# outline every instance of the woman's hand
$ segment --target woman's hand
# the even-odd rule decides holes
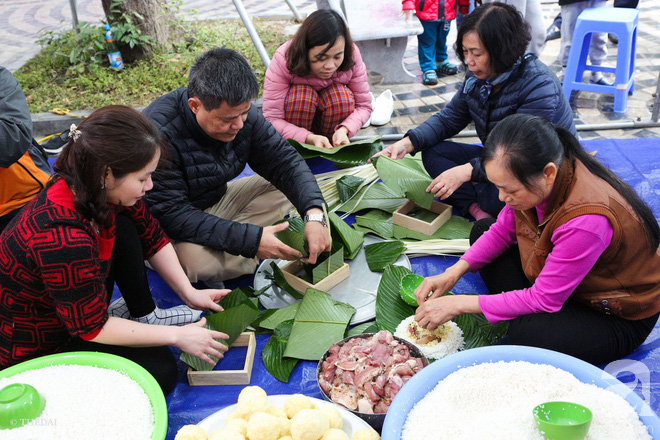
[[[471,164],[468,163],[463,165],[454,167],[447,170],[442,173],[433,180],[431,184],[427,187],[426,191],[433,193],[435,197],[439,197],[443,200],[450,196],[464,183],[470,181],[473,168]]]
[[[454,287],[454,286],[462,276],[471,270],[470,266],[465,260],[459,259],[458,262],[448,268],[441,274],[425,278],[420,285],[415,291],[414,294],[420,307],[424,302],[433,298],[437,298],[443,295]]]
[[[404,137],[404,138],[387,147],[381,151],[375,154],[372,158],[382,155],[386,156],[392,159],[402,159],[407,153],[411,153],[414,151],[414,147],[412,143],[408,137]],[[368,160],[371,162],[371,159]]]
[[[440,325],[460,315],[467,313],[476,313],[480,311],[478,304],[478,295],[447,295],[438,298],[434,298],[429,300],[424,303],[416,310],[415,319],[422,327],[431,330],[435,329]]]
[[[334,147],[330,142],[327,137],[311,133],[307,135],[305,143],[319,147],[330,149]]]
[[[350,143],[348,136],[348,130],[345,126],[340,126],[338,130],[333,134],[333,139],[332,139],[334,148],[335,147],[346,144]]]
[[[229,339],[228,335],[224,333],[204,328],[207,319],[203,317],[199,322],[176,328],[178,329],[176,340],[173,345],[185,352],[189,354],[197,357],[211,365],[215,365],[215,362],[208,356],[211,355],[218,358],[223,358],[224,352],[228,350],[227,346],[214,339]]]
[[[190,308],[198,310],[209,310],[215,312],[220,312],[224,309],[217,303],[232,291],[229,289],[197,289],[193,288],[187,292],[182,298]]]

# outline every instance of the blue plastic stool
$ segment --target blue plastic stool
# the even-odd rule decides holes
[[[578,17],[575,28],[565,74],[563,89],[565,96],[570,100],[572,90],[582,90],[599,93],[605,93],[614,95],[614,112],[621,113],[626,112],[628,94],[633,92],[638,18],[639,13],[636,9],[600,7],[585,9]],[[599,32],[616,34],[619,38],[616,68],[606,67],[586,64],[591,40],[592,32]],[[599,85],[581,82],[585,70],[615,73],[616,78],[612,86]]]

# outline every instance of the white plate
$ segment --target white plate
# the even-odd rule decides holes
[[[342,415],[343,421],[343,430],[350,438],[358,431],[364,429],[371,429],[370,425],[355,415],[336,405],[326,401],[311,397],[308,398],[319,408],[323,406],[332,406],[339,410]],[[212,414],[197,424],[200,427],[206,431],[209,436],[218,429],[224,428],[226,419],[230,414],[236,410],[236,404],[224,408]],[[267,397],[270,404],[283,408],[286,401],[291,395],[272,395]]]
[[[338,284],[327,292],[335,300],[349,304],[355,308],[356,312],[351,321],[350,325],[366,322],[375,318],[376,312],[376,295],[378,286],[382,276],[382,272],[372,272],[367,265],[364,246],[384,240],[370,235],[365,235],[364,244],[355,258],[347,261],[349,266],[350,273],[349,277]],[[288,293],[276,285],[265,292],[271,296],[269,297],[264,295],[260,297],[261,304],[268,309],[281,308],[298,301]],[[274,261],[281,267],[286,265],[289,261],[281,260],[265,259],[258,268],[254,278],[254,289],[259,290],[270,284],[271,280],[266,279],[266,272],[273,272],[269,264]],[[394,264],[411,269],[410,261],[406,255],[402,254]]]

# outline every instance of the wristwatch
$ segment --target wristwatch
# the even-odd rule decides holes
[[[323,226],[327,227],[327,225],[324,214],[322,213],[316,213],[314,214],[305,215],[304,218],[304,222],[306,223],[312,221],[319,222],[323,224]]]

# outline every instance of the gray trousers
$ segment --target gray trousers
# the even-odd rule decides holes
[[[496,0],[502,3],[508,4],[516,8],[530,25],[531,40],[527,48],[527,51],[532,53],[539,57],[543,49],[545,42],[546,28],[544,24],[542,10],[540,0]],[[488,0],[483,3],[489,3],[495,0]]]
[[[561,6],[562,23],[561,30],[561,47],[559,57],[562,66],[566,66],[571,48],[573,36],[577,19],[581,12],[587,8],[596,7],[605,7],[606,0],[587,0],[579,2]],[[589,60],[592,65],[601,65],[607,54],[606,43],[607,37],[607,33],[592,33],[592,36],[589,51]],[[592,80],[595,77],[600,77],[600,72],[592,72]]]

